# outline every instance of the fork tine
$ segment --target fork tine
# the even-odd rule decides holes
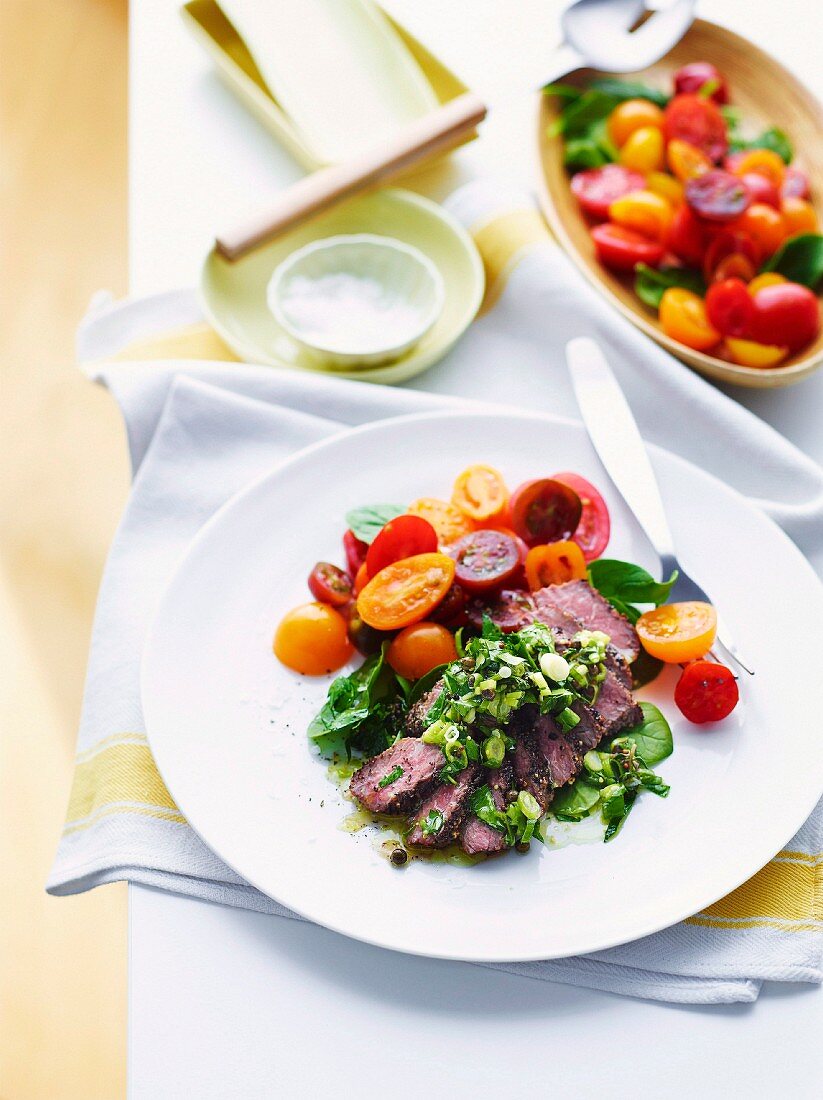
[[[754,676],[755,672],[746,662],[742,657],[727,631],[723,622],[718,615],[718,625],[716,639],[717,643],[721,646],[732,660],[750,676]]]

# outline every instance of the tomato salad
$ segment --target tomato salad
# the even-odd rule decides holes
[[[347,515],[349,526],[342,535],[343,566],[318,561],[307,578],[312,600],[286,613],[274,637],[274,653],[285,666],[305,675],[325,675],[340,669],[358,653],[368,657],[384,651],[387,665],[411,685],[457,658],[464,637],[479,633],[486,619],[506,635],[529,623],[530,594],[551,586],[584,579],[633,622],[645,655],[638,665],[660,669],[655,661],[684,667],[675,702],[690,721],[703,722],[726,717],[737,703],[737,684],[730,671],[706,659],[714,642],[717,618],[710,604],[666,602],[673,580],[660,585],[637,565],[604,559],[612,526],[607,505],[597,488],[576,472],[564,471],[526,481],[510,491],[500,471],[478,463],[458,474],[449,500],[423,496],[406,505],[379,505],[356,509]],[[712,676],[696,675],[693,669],[711,663]],[[643,603],[656,605],[642,612]]]
[[[613,79],[593,81],[586,90],[560,84],[550,85],[544,91],[565,101],[551,133],[563,136],[571,189],[589,223],[594,250],[602,265],[633,280],[640,301],[656,311],[665,335],[686,346],[750,368],[776,368],[815,339],[820,331],[820,306],[814,291],[823,276],[823,242],[806,172],[795,163],[789,138],[775,127],[748,138],[723,74],[708,62],[693,62],[674,73],[671,94],[641,84]]]

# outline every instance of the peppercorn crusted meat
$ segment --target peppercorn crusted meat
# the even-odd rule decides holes
[[[575,618],[588,629],[601,631],[608,635],[612,645],[622,653],[630,662],[636,659],[640,651],[640,644],[634,627],[625,616],[621,615],[608,601],[585,580],[575,580],[563,584],[549,586],[534,594],[536,617],[539,621],[546,621],[546,617],[560,609]]]
[[[443,683],[441,679],[411,707],[405,717],[405,727],[407,735],[411,737],[420,737],[426,728],[426,715],[443,690]]]
[[[458,840],[462,823],[468,811],[470,796],[481,783],[483,769],[478,764],[470,764],[457,775],[455,783],[440,783],[425,800],[414,815],[406,841],[409,846],[428,848],[443,848]]]
[[[349,789],[352,795],[370,812],[385,814],[403,814],[413,809],[431,788],[446,761],[440,747],[427,744],[417,738],[407,737],[401,739],[383,752],[367,761],[352,777]]]
[[[468,855],[485,854],[493,854],[506,850],[509,846],[504,833],[482,821],[472,813],[463,822],[460,834],[460,845]],[[491,791],[493,800],[498,810],[505,810],[507,803],[506,795],[513,791],[514,779],[512,766],[507,761],[499,768],[488,773],[485,780]]]

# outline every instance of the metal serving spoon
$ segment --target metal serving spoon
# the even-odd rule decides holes
[[[705,591],[686,573],[675,554],[673,537],[668,524],[656,479],[643,441],[625,396],[598,345],[589,338],[577,338],[567,344],[566,353],[573,386],[584,423],[594,447],[607,472],[660,558],[663,579],[669,577],[675,569],[678,575],[671,593],[672,602],[695,601],[714,603]],[[718,613],[717,643],[737,665],[752,676],[754,671],[741,656]]]
[[[647,9],[643,0],[579,0],[564,11],[560,21],[564,41],[554,54],[551,71],[546,83],[550,83],[580,68],[589,67],[608,72],[625,73],[642,70],[664,56],[683,36],[693,21],[696,0],[676,0],[664,10],[655,11],[636,31],[632,29]]]

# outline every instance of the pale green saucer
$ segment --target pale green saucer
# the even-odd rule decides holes
[[[278,237],[233,264],[212,250],[206,260],[201,275],[201,298],[210,323],[232,350],[247,362],[302,369],[386,384],[397,384],[413,378],[442,358],[471,323],[481,304],[485,285],[483,265],[475,244],[463,227],[438,205],[404,189],[387,189],[351,200]],[[439,269],[445,285],[445,305],[436,325],[405,355],[391,364],[355,369],[323,368],[282,329],[269,309],[266,298],[267,285],[276,266],[296,249],[320,238],[351,233],[372,233],[393,237],[420,249]]]

